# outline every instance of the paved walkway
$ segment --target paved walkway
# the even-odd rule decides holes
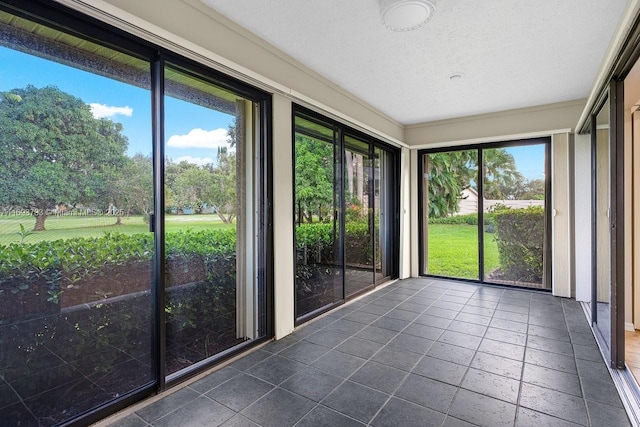
[[[267,346],[200,380],[153,403],[117,422],[113,426],[301,426],[498,426],[628,426],[629,422],[581,308],[577,301],[552,297],[548,294],[421,278],[398,281],[299,329],[294,334]]]

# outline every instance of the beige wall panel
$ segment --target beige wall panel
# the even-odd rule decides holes
[[[294,280],[295,276],[293,226],[294,222],[293,211],[293,179],[291,163],[293,157],[291,115],[291,103],[288,99],[276,95],[273,99],[274,112],[273,117],[273,156],[274,160],[273,175],[273,202],[274,270],[275,338],[279,339],[293,331],[294,327],[294,303]]]
[[[633,139],[631,123],[632,117],[631,112],[625,109],[624,126],[624,196],[625,200],[624,207],[624,223],[625,235],[631,238],[624,238],[624,317],[625,329],[634,330],[633,319],[633,310],[634,306],[633,295],[633,284],[634,258],[633,260],[635,235],[633,228],[633,206],[635,198],[634,196],[633,167],[634,160],[633,155]],[[640,120],[636,119],[636,125],[640,125]]]
[[[633,137],[629,153],[632,158],[633,166],[631,171],[632,177],[630,181],[625,178],[625,182],[632,182],[632,198],[628,198],[625,206],[629,205],[631,209],[632,223],[632,227],[626,235],[633,235],[631,256],[632,260],[631,276],[632,282],[633,314],[632,322],[635,328],[640,328],[640,255],[640,220],[640,148],[637,147],[640,142],[640,112],[635,112],[633,116]],[[629,298],[627,293],[624,298]]]
[[[105,2],[177,36],[281,85],[291,93],[298,92],[308,98],[332,108],[393,138],[402,141],[404,136],[403,128],[395,121],[339,87],[315,72],[211,9],[198,0],[106,0]],[[91,2],[99,8],[102,2]],[[173,37],[176,44],[180,45],[180,40]]]
[[[405,132],[405,142],[411,146],[417,146],[440,143],[482,139],[486,138],[493,139],[502,136],[510,136],[541,132],[548,132],[553,130],[570,129],[575,125],[584,107],[584,100],[501,112],[440,121],[408,126]]]
[[[552,266],[553,294],[557,296],[571,297],[571,214],[570,210],[569,165],[569,134],[553,134],[552,141],[552,206],[554,210],[552,220]]]
[[[400,207],[400,243],[399,265],[400,267],[399,276],[400,280],[411,276],[411,218],[411,202],[412,198],[411,187],[411,173],[410,150],[407,148],[402,148],[400,153],[401,157],[400,162],[401,186],[400,190],[401,194]]]
[[[597,300],[600,302],[609,302],[611,266],[610,257],[611,242],[609,222],[610,206],[609,145],[609,129],[598,129],[596,133],[597,183],[596,217],[597,225],[596,231],[597,235]]]
[[[591,134],[575,135],[574,155],[575,173],[574,206],[574,242],[575,264],[574,274],[576,286],[576,300],[587,302],[591,300],[591,249],[592,245],[591,236],[591,164]]]
[[[418,217],[418,155],[417,150],[411,150],[410,162],[411,164],[411,228],[411,277],[419,277],[419,248]]]

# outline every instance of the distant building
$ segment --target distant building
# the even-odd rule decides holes
[[[479,196],[476,190],[472,188],[465,188],[461,194],[462,194],[458,204],[459,210],[453,215],[460,215],[473,214],[477,212]],[[492,200],[484,199],[483,204],[483,211],[488,212],[494,205],[501,204],[514,209],[525,208],[531,206],[544,206],[544,200]]]

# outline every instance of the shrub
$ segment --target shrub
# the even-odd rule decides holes
[[[68,293],[64,306],[90,301],[87,297],[104,298],[149,288],[149,279],[145,280],[144,267],[150,275],[150,265],[154,252],[154,236],[148,233],[129,235],[114,233],[107,233],[98,238],[78,238],[23,244],[14,243],[0,247],[0,299],[4,299],[3,307],[14,307],[1,315],[0,319],[54,310],[51,304],[58,305],[64,294]],[[196,280],[205,281],[214,286],[230,287],[235,281],[236,232],[234,228],[197,231],[189,230],[166,234],[166,249],[167,265],[185,265],[189,267],[200,265],[201,274],[191,274],[181,280],[169,280],[168,286],[192,282]]]
[[[545,216],[543,207],[530,207],[523,209],[497,209],[494,214],[496,230],[495,237],[497,242],[501,269],[504,279],[536,283],[541,283],[543,274],[543,260],[545,229]]]
[[[466,214],[464,215],[459,215],[436,218],[428,218],[428,224],[462,225],[478,225],[478,214]],[[487,233],[495,233],[495,223],[493,211],[484,213],[483,217],[484,227],[484,231]]]

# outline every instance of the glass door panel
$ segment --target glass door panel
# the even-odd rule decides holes
[[[295,173],[295,198],[294,202],[296,254],[296,317],[299,318],[322,309],[343,300],[343,266],[340,240],[341,226],[339,199],[340,195],[340,174],[341,166],[340,145],[337,139],[337,132],[330,126],[320,124],[296,115],[295,122],[294,165]]]
[[[345,233],[344,241],[345,261],[345,295],[349,296],[365,290],[374,284],[373,222],[374,218],[372,194],[373,187],[372,170],[373,160],[370,153],[370,144],[350,136],[345,136],[344,167],[344,189],[345,199],[344,203]]]
[[[545,205],[546,191],[545,173],[546,143],[502,148],[482,149],[482,155],[484,237],[484,281],[493,283],[540,288],[549,288],[544,279],[544,258],[547,234]]]
[[[610,217],[611,188],[610,149],[609,104],[607,101],[596,117],[596,135],[595,142],[596,176],[594,177],[596,185],[595,213],[596,229],[596,300],[592,302],[592,311],[595,306],[596,314],[596,326],[605,340],[606,345],[610,347],[611,321],[610,305],[611,299],[611,250]]]
[[[249,340],[259,337],[261,333],[257,269],[257,250],[254,237],[258,231],[254,212],[258,211],[257,158],[257,104],[171,65],[165,69],[165,210],[164,214],[166,263],[166,371],[169,375]]]
[[[374,149],[373,172],[374,186],[374,221],[375,229],[374,233],[375,243],[375,281],[377,283],[391,276],[393,265],[392,261],[393,243],[392,229],[393,225],[392,219],[393,215],[392,162],[392,154],[376,146]]]
[[[147,223],[153,204],[150,69],[148,62],[5,12],[0,12],[0,27],[12,36],[0,42],[0,157],[0,373],[0,406],[3,416],[0,425],[58,425],[155,382],[151,288],[154,240]]]
[[[462,150],[425,154],[422,159],[423,167],[423,274],[479,280],[478,229],[478,196],[477,179],[478,173],[477,160],[478,150]]]

